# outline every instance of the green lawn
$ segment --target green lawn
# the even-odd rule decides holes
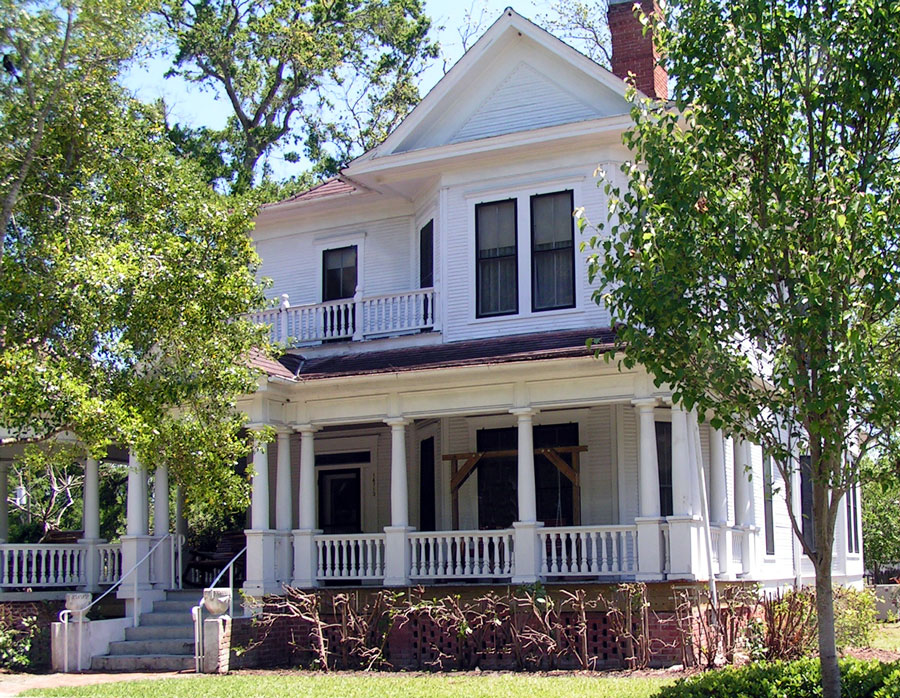
[[[895,651],[900,651],[900,623],[885,623],[878,624],[873,635],[872,647],[876,649]]]
[[[452,674],[416,675],[392,674],[367,675],[359,674],[302,674],[294,676],[255,674],[251,675],[211,676],[107,684],[69,688],[31,690],[20,695],[27,696],[79,696],[105,698],[276,698],[286,696],[300,696],[307,698],[547,698],[562,696],[566,698],[648,698],[660,687],[673,681],[668,679],[615,677],[608,678],[577,675],[539,676],[523,674],[456,675]]]

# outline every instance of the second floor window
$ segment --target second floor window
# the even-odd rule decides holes
[[[327,250],[323,251],[323,301],[335,300],[354,297],[357,284],[357,249],[355,245]]]
[[[477,204],[476,209],[476,313],[478,317],[484,317],[517,313],[518,307],[516,201],[511,199],[505,201]]]
[[[574,222],[572,214],[574,208],[572,191],[531,196],[532,294],[532,311],[538,311],[574,307]]]

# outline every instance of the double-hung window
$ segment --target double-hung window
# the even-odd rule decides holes
[[[540,311],[575,307],[574,261],[573,192],[568,191],[531,196],[531,259],[532,281],[532,311]]]
[[[516,218],[516,199],[478,204],[476,210],[476,317],[485,317],[518,313],[517,233]]]

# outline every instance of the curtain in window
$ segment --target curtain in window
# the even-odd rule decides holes
[[[574,306],[574,261],[573,200],[571,191],[555,193],[531,197],[532,231],[532,304],[535,311],[569,307]]]
[[[516,205],[514,200],[480,204],[476,208],[477,304],[477,316],[484,316],[513,313],[518,311],[517,282],[516,225]]]

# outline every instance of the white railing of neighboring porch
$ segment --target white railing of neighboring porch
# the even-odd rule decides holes
[[[633,526],[577,526],[573,527],[555,527],[539,529],[541,560],[541,575],[558,576],[588,576],[633,574],[637,569],[637,529]]]
[[[87,546],[76,544],[3,544],[0,548],[0,586],[25,587],[59,587],[83,585],[86,581]]]
[[[328,534],[315,536],[317,560],[317,578],[321,580],[376,580],[384,577],[384,554],[385,538],[384,534]]]
[[[414,532],[409,535],[411,550],[410,576],[414,578],[455,578],[512,577],[514,570],[513,529],[484,531]]]
[[[320,303],[291,306],[288,294],[283,294],[280,306],[250,314],[253,322],[271,325],[270,337],[273,342],[296,345],[307,344],[328,340],[349,339],[360,340],[364,338],[438,328],[435,313],[435,295],[433,287],[396,293],[364,297],[360,290],[351,298]]]

